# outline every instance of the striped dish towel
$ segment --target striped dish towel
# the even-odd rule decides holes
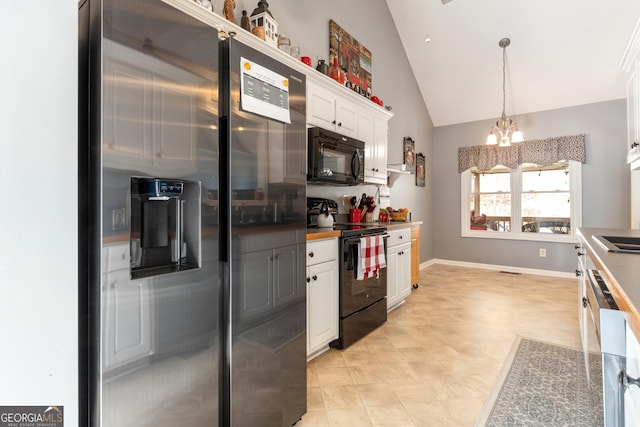
[[[380,268],[386,268],[386,262],[384,248],[384,238],[380,235],[373,236],[369,236],[361,237],[358,250],[358,266],[356,278],[358,280],[363,280],[374,277],[378,277]]]

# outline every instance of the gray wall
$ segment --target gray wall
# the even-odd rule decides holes
[[[394,207],[406,207],[412,211],[412,219],[425,222],[421,229],[421,251],[420,260],[424,262],[434,257],[433,246],[432,208],[433,192],[433,125],[414,78],[385,0],[327,0],[319,2],[292,0],[269,1],[270,9],[279,25],[279,33],[289,37],[292,45],[299,46],[302,55],[311,56],[315,67],[318,56],[327,60],[329,49],[329,20],[332,19],[372,52],[373,93],[383,100],[386,105],[390,105],[395,116],[389,121],[389,163],[402,163],[402,138],[409,135],[416,143],[416,151],[426,155],[426,187],[415,187],[415,176],[400,176],[391,189],[391,200]],[[369,186],[333,188],[309,185],[308,192],[310,196],[327,197],[341,201],[344,194],[375,194],[377,186]],[[244,8],[250,15],[258,1],[236,0],[236,16],[238,20]],[[213,7],[218,14],[222,11],[223,0],[216,0]]]
[[[629,169],[626,163],[626,100],[616,100],[555,110],[533,113],[515,117],[526,139],[533,139],[584,133],[586,137],[586,152],[587,160],[582,169],[582,182],[583,198],[582,225],[586,227],[613,227],[628,228],[630,211],[629,196]],[[434,156],[438,159],[434,166],[435,180],[434,184],[435,258],[459,261],[566,272],[575,270],[575,252],[572,244],[507,240],[501,239],[462,238],[460,227],[461,216],[460,177],[457,171],[457,151],[459,147],[482,144],[493,121],[479,121],[436,128]],[[547,248],[547,258],[538,257],[538,248]]]

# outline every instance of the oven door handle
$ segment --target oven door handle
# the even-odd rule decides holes
[[[360,238],[348,238],[344,240],[345,245],[346,244],[355,244],[360,243]],[[383,239],[387,239],[391,236],[390,235],[385,233],[382,237]],[[369,235],[372,236],[376,236],[374,235]]]

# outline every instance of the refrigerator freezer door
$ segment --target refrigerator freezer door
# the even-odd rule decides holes
[[[306,411],[306,285],[305,281],[306,235],[306,177],[305,76],[230,38],[223,45],[222,69],[228,71],[228,103],[221,107],[221,117],[228,131],[221,139],[221,144],[228,148],[229,170],[229,193],[221,197],[229,205],[227,235],[229,241],[230,279],[227,296],[231,309],[231,362],[229,378],[233,392],[229,408],[232,426],[289,426],[299,420]],[[265,81],[248,84],[247,64],[273,78],[287,80],[288,94],[283,94],[277,83],[271,88]],[[259,92],[271,103],[277,103],[278,108],[263,110],[253,101],[248,109],[242,100]],[[280,103],[274,101],[274,92],[287,101]],[[258,91],[272,91],[268,96]],[[249,94],[242,91],[257,91]]]
[[[92,72],[89,93],[91,148],[89,181],[95,184],[95,194],[91,196],[92,223],[98,228],[88,247],[95,254],[90,268],[93,277],[90,290],[93,323],[90,332],[92,412],[90,425],[115,426],[218,425],[220,343],[221,287],[217,219],[219,174],[218,169],[218,39],[216,30],[158,0],[91,0],[84,5],[90,10],[90,51],[88,55]],[[154,230],[131,226],[131,181],[139,178],[161,178],[192,183],[195,194],[183,194],[183,199],[165,202],[176,214],[159,209],[153,214],[162,220]],[[131,270],[145,262],[145,250],[161,250],[168,263],[191,264],[192,269],[177,268],[158,276],[134,275]],[[114,228],[112,212],[124,212],[124,218]]]

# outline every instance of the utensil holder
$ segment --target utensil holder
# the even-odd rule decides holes
[[[353,209],[353,208],[349,210],[349,222],[353,223],[357,223],[361,222],[361,213],[359,209]]]

